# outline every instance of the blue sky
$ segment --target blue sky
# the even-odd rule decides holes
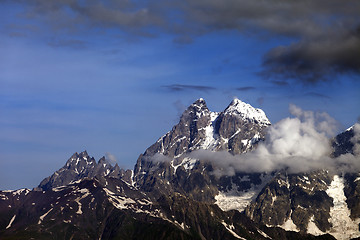
[[[64,165],[66,160],[75,152],[86,150],[97,159],[109,152],[115,156],[119,165],[125,168],[132,168],[140,154],[179,121],[180,114],[187,106],[200,97],[204,97],[211,111],[222,111],[236,97],[264,110],[272,123],[289,116],[288,107],[291,102],[306,110],[325,111],[339,121],[339,132],[355,123],[359,118],[360,92],[360,42],[359,21],[356,10],[360,3],[354,1],[338,6],[336,1],[304,1],[304,5],[290,1],[267,1],[218,1],[214,0],[176,1],[93,1],[65,0],[41,1],[0,1],[0,17],[0,189],[33,188],[44,178]]]

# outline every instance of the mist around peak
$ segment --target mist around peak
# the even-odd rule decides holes
[[[285,170],[290,173],[309,172],[322,169],[337,172],[356,172],[360,170],[360,140],[360,123],[354,124],[354,136],[351,140],[354,145],[354,154],[348,153],[334,158],[330,157],[333,150],[331,146],[331,139],[334,135],[339,125],[336,120],[326,113],[322,112],[305,111],[294,105],[290,105],[289,109],[293,117],[286,118],[269,127],[265,140],[259,143],[258,147],[253,151],[238,155],[233,155],[225,151],[215,152],[203,149],[195,151],[189,154],[189,157],[205,161],[211,162],[215,168],[213,173],[217,176],[231,176],[238,172],[269,172],[281,170]]]

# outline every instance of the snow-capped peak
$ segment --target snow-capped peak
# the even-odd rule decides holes
[[[354,130],[355,126],[355,124],[345,130],[345,132],[349,131]]]
[[[224,113],[225,114],[237,115],[241,117],[241,118],[260,123],[260,124],[269,125],[271,124],[263,110],[256,108],[253,107],[249,104],[245,103],[240,100],[236,98],[235,98],[225,110]]]
[[[191,106],[196,106],[200,108],[205,107],[207,108],[205,100],[202,98],[200,98],[196,100]]]

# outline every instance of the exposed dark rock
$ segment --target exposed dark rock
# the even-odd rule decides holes
[[[351,211],[351,213],[350,217],[353,219],[359,218],[360,216],[360,174],[358,173],[347,173],[349,174],[345,174],[345,185],[344,192],[347,199],[346,201],[348,206]]]
[[[347,130],[346,131],[339,134],[334,138],[332,142],[332,146],[334,150],[332,154],[335,157],[337,157],[344,154],[349,153],[353,154],[353,150],[354,144],[351,140],[354,136],[354,128],[351,128]]]
[[[318,172],[295,174],[278,173],[272,181],[264,187],[254,202],[249,205],[246,209],[246,214],[252,218],[256,222],[276,226],[282,225],[290,218],[301,232],[306,232],[308,224],[311,218],[319,229],[324,232],[330,229],[331,225],[328,220],[330,216],[330,209],[333,205],[333,199],[328,196],[325,191],[331,182],[332,177],[327,171],[318,171]]]

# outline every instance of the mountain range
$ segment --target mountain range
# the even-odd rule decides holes
[[[123,170],[117,164],[113,166],[103,157],[97,161],[85,151],[73,154],[67,161],[64,166],[42,181],[33,189],[21,189],[13,191],[0,191],[0,239],[353,239],[360,238],[360,175],[356,171],[338,173],[325,168],[306,172],[294,173],[285,168],[266,172],[250,172],[245,169],[237,169],[230,172],[221,165],[223,153],[233,156],[243,156],[256,150],[267,138],[268,131],[272,125],[263,111],[235,98],[223,112],[213,112],[209,110],[204,99],[198,99],[184,111],[178,124],[148,148],[138,158],[133,170]],[[360,142],[354,125],[344,132],[329,140],[332,151],[328,156],[334,159],[342,156],[353,155],[359,160],[357,146]],[[211,153],[217,155],[216,162],[210,158]]]

